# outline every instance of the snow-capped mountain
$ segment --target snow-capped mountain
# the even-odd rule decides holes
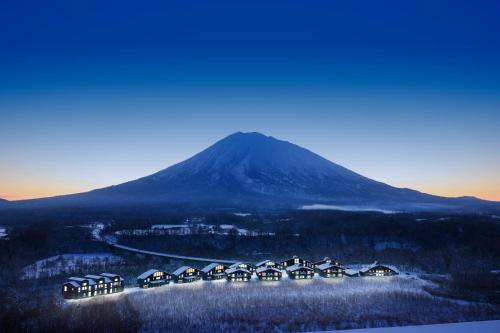
[[[203,151],[184,161],[148,176],[118,185],[78,194],[24,201],[21,203],[32,205],[105,205],[128,204],[161,204],[172,205],[176,204],[219,207],[252,207],[261,208],[298,207],[309,204],[347,205],[353,207],[388,208],[400,210],[413,210],[458,209],[492,205],[497,204],[468,197],[456,198],[447,198],[430,195],[409,189],[396,188],[373,180],[351,171],[297,145],[257,133],[242,133],[238,132],[228,136]]]

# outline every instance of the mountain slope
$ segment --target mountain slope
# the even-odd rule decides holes
[[[472,198],[443,198],[408,189],[397,188],[375,181],[353,172],[322,157],[296,145],[257,133],[235,133],[219,141],[205,150],[186,160],[149,176],[118,185],[79,194],[25,201],[28,205],[104,205],[127,204],[167,204],[210,205],[218,207],[295,207],[305,204],[317,203],[371,207],[395,208],[408,210],[454,208],[474,206],[485,202]]]

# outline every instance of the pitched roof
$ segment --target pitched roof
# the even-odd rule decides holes
[[[180,267],[171,274],[175,275],[179,275],[183,273],[185,271],[190,268],[193,268],[189,266],[182,266]]]
[[[340,266],[336,265],[335,264],[330,262],[327,262],[325,263],[317,266],[315,267],[321,270],[322,270],[332,267],[341,268]]]
[[[235,268],[230,268],[227,270],[226,271],[227,274],[234,273],[238,271],[241,271],[246,273],[251,274],[251,272],[245,269],[237,267],[233,267]]]
[[[238,262],[233,264],[229,267],[232,268],[236,268],[240,266],[240,265],[251,266],[253,265],[251,265],[246,263],[240,262]]]
[[[313,269],[309,267],[301,265],[296,264],[296,265],[291,266],[286,268],[287,271],[294,271],[300,269],[304,269],[308,270],[313,271]]]
[[[105,278],[102,276],[94,275],[88,274],[90,275],[85,275],[85,278],[96,280],[103,279]]]
[[[268,259],[261,261],[255,264],[255,266],[260,266],[265,265],[272,260],[266,260]]]
[[[324,258],[315,262],[315,263],[324,262],[333,261],[328,257],[324,257]]]
[[[280,270],[272,267],[266,266],[265,267],[261,267],[256,270],[257,273],[259,273],[270,270],[277,272],[278,272],[282,273],[281,272]]]
[[[73,287],[78,288],[81,286],[76,282],[74,281],[68,281],[70,282],[66,282],[66,284],[71,284]]]
[[[222,265],[219,263],[210,263],[210,264],[206,266],[202,269],[201,270],[202,272],[207,273],[214,268],[219,265]]]
[[[119,276],[121,275],[110,273],[101,273],[100,276],[111,278],[118,277],[122,278]]]
[[[161,271],[157,269],[149,269],[149,270],[141,274],[136,278],[139,279],[145,279],[156,272]]]
[[[69,280],[77,281],[78,282],[82,282],[87,281],[90,279],[78,277],[70,277]]]
[[[381,264],[377,262],[374,262],[373,264],[366,266],[360,269],[359,272],[364,273],[365,273],[371,269],[374,268],[378,267],[382,267],[387,268],[396,272],[399,272],[399,270],[393,266]]]

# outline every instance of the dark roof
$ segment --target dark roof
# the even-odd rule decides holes
[[[81,286],[76,282],[74,281],[68,281],[70,282],[66,282],[65,284],[69,284],[72,285],[72,286],[77,288]]]
[[[381,264],[377,262],[374,262],[374,263],[359,270],[359,272],[364,273],[365,273],[371,269],[373,268],[380,267],[386,268],[391,270],[395,272],[399,272],[399,270],[393,266]]]

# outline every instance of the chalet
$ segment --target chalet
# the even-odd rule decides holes
[[[106,278],[102,276],[96,275],[85,275],[85,278],[95,282],[95,284],[90,285],[93,289],[93,296],[98,295],[102,295],[107,294],[106,282]]]
[[[170,283],[172,278],[171,274],[161,270],[155,269],[150,269],[137,277],[137,282],[140,288],[148,288],[161,286]]]
[[[304,259],[300,258],[296,256],[293,256],[293,257],[280,263],[284,269],[288,269],[286,268],[296,265],[311,267],[312,266],[310,262]]]
[[[283,267],[280,263],[270,260],[266,260],[256,263],[255,267],[256,269],[264,267],[270,267],[275,268],[279,270],[283,269]]]
[[[399,271],[395,268],[391,266],[379,264],[380,263],[376,262],[371,265],[363,268],[359,271],[359,275],[362,276],[389,276],[398,275]]]
[[[111,273],[102,273],[99,275],[105,278],[105,281],[107,290],[108,291],[104,293],[111,293],[122,292],[124,289],[124,279],[119,275]]]
[[[314,270],[311,268],[306,266],[298,265],[293,265],[291,266],[286,268],[287,273],[290,279],[312,279],[314,275]]]
[[[257,269],[253,266],[249,264],[239,262],[239,263],[232,264],[229,268],[238,268],[243,269],[249,271],[252,275],[255,271]]]
[[[83,298],[95,296],[93,293],[94,291],[94,286],[96,285],[95,281],[94,281],[90,279],[78,277],[71,277],[68,279],[70,282],[74,282],[78,284],[79,284],[78,293],[77,298]]]
[[[232,267],[234,268],[230,268],[225,272],[226,274],[227,280],[231,282],[245,282],[250,281],[252,274],[253,273],[248,270],[243,268],[236,267]]]
[[[84,295],[83,297],[83,293],[81,290],[81,284],[75,281],[69,281],[65,283],[64,282],[62,292],[63,298],[68,299],[75,299],[85,297]]]
[[[219,280],[225,278],[226,275],[225,272],[228,267],[225,265],[217,263],[211,263],[203,268],[201,271],[203,275],[203,279],[206,280]]]
[[[279,281],[282,277],[282,272],[278,269],[271,266],[264,266],[256,269],[256,274],[260,281]]]
[[[343,277],[345,272],[344,268],[338,265],[337,265],[333,262],[327,262],[320,265],[315,265],[315,270],[320,276],[328,278],[333,277]]]
[[[312,263],[312,268],[316,268],[317,266],[322,265],[328,263],[330,264],[331,263],[337,266],[341,266],[341,265],[338,261],[331,259],[328,257],[324,257],[323,259]]]
[[[63,284],[62,294],[65,299],[75,299],[84,298],[120,292],[124,290],[124,281],[119,275],[106,273],[103,273],[99,275],[87,275],[83,278],[79,277],[70,277],[67,282]]]
[[[200,270],[197,269],[192,267],[186,266],[182,266],[172,273],[173,280],[177,283],[187,283],[196,281],[200,279],[202,275]]]

